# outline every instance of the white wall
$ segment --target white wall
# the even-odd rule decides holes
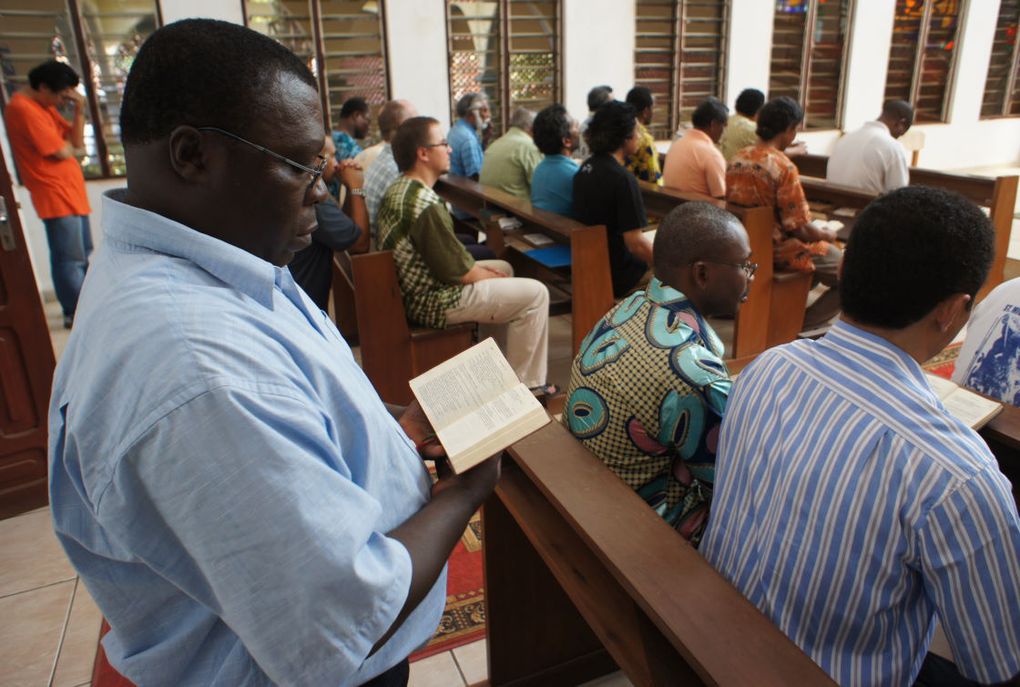
[[[998,14],[1000,0],[973,0],[968,3],[967,14],[962,24],[958,44],[960,51],[957,55],[947,120],[951,123],[971,123],[979,119]]]
[[[197,17],[218,19],[239,24],[243,24],[242,0],[160,0],[161,15],[164,23],[170,23],[184,18]]]
[[[848,49],[847,67],[843,103],[843,130],[858,129],[864,122],[876,119],[880,113],[884,99],[885,84],[892,34],[895,5],[895,0],[858,0],[854,5],[854,15],[852,19],[852,32]]]
[[[761,0],[732,0],[730,16],[725,84],[725,101],[732,110],[737,96],[746,88],[756,88],[767,94],[768,90],[773,21],[774,3]]]
[[[595,86],[605,84],[612,86],[616,98],[622,100],[634,85],[635,17],[635,2],[616,0],[563,0],[563,52],[562,56],[564,104],[568,111],[580,122],[588,116],[586,100],[588,91]]]
[[[448,74],[447,35],[445,16],[445,0],[385,0],[385,10],[389,71],[392,97],[411,100],[420,114],[435,117],[447,128],[450,124],[450,94]]]

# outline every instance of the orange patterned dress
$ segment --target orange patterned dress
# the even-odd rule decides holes
[[[826,254],[830,245],[826,241],[804,242],[791,233],[811,221],[808,204],[801,185],[797,168],[783,152],[760,141],[757,145],[739,150],[729,164],[726,173],[727,201],[746,207],[774,207],[776,221],[773,232],[774,264],[776,270],[814,272],[812,257]]]

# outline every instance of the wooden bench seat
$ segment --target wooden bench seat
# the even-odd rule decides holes
[[[830,678],[715,570],[628,487],[559,424],[554,422],[509,448],[496,492],[483,508],[489,686],[574,685],[620,668],[638,686],[693,684],[746,685],[832,685]]]
[[[483,226],[487,235],[487,243],[497,255],[511,263],[519,276],[530,276],[555,284],[562,277],[527,257],[526,253],[505,244],[503,234],[493,216],[499,214],[516,217],[522,224],[522,232],[542,233],[557,243],[570,245],[571,255],[570,279],[564,286],[569,291],[571,303],[573,352],[577,352],[581,341],[595,324],[614,304],[609,268],[609,258],[605,226],[585,226],[573,219],[534,207],[528,202],[505,192],[464,177],[444,176],[436,183],[435,190],[444,200],[475,217]]]
[[[395,404],[406,404],[413,400],[408,381],[471,346],[475,341],[475,325],[471,323],[457,324],[442,330],[416,327],[408,323],[397,276],[392,251],[378,251],[350,257],[339,253],[334,259],[334,288],[348,289],[352,292],[360,347],[362,368],[383,400]]]

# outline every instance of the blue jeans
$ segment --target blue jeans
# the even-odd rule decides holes
[[[49,246],[52,278],[57,298],[61,305],[65,317],[73,317],[78,300],[79,294],[86,271],[88,258],[93,249],[88,216],[76,216],[72,215],[42,220],[45,226]]]

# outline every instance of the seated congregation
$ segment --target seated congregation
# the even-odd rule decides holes
[[[802,106],[749,89],[738,97],[735,114],[713,97],[694,109],[691,128],[670,145],[663,164],[649,130],[656,102],[648,88],[635,87],[621,103],[602,85],[587,97],[591,116],[579,125],[559,103],[537,112],[515,107],[506,132],[495,138],[485,94],[462,95],[450,131],[406,100],[388,101],[377,115],[382,142],[362,151],[372,113],[362,99],[347,101],[336,132],[325,132],[315,80],[302,60],[268,37],[230,23],[192,18],[161,27],[144,43],[130,69],[120,118],[129,186],[104,195],[105,240],[89,268],[70,340],[55,376],[50,415],[51,506],[58,538],[112,628],[102,643],[113,667],[137,685],[407,685],[409,655],[432,637],[446,602],[447,559],[472,515],[521,469],[499,454],[461,475],[451,472],[421,407],[384,404],[327,312],[334,253],[388,252],[409,324],[434,330],[477,322],[478,337],[494,336],[520,380],[548,404],[564,401],[560,432],[602,462],[678,535],[661,547],[691,547],[832,680],[843,685],[986,685],[1020,677],[1020,520],[1012,488],[982,437],[947,412],[920,367],[972,322],[957,371],[959,382],[1013,404],[1018,398],[1019,283],[1005,283],[974,309],[996,253],[993,227],[981,208],[951,191],[908,185],[894,141],[912,124],[910,106],[894,100],[828,162],[839,183],[880,194],[859,213],[843,250],[835,231],[814,220],[794,159]],[[479,240],[499,227],[444,201],[435,187],[450,176],[477,184],[478,191],[604,230],[604,265],[596,275],[616,296],[576,350],[565,393],[549,380],[550,287],[531,273],[525,256]],[[747,227],[728,208],[769,208],[772,278],[798,272],[818,286],[796,316],[807,336],[735,362],[713,326],[747,307],[758,267]],[[644,194],[686,193],[649,234]],[[953,662],[927,651],[938,625],[949,641]],[[210,62],[235,78],[209,78]]]

